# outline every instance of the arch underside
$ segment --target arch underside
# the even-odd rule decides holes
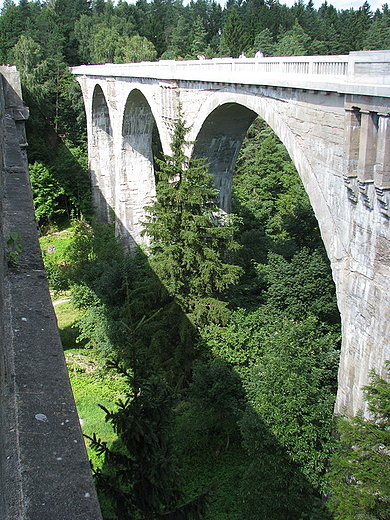
[[[230,211],[231,191],[232,181],[236,160],[244,138],[250,125],[258,115],[255,112],[239,104],[232,103],[222,105],[214,110],[205,120],[195,142],[193,153],[193,158],[206,158],[209,168],[209,173],[213,176],[215,184],[219,192],[219,204],[222,210],[228,212]]]
[[[94,90],[92,104],[92,143],[90,147],[90,167],[93,201],[98,219],[107,223],[110,219],[110,210],[114,205],[115,178],[113,165],[114,161],[114,151],[113,130],[107,103],[105,96],[100,86],[96,85]]]
[[[155,183],[153,157],[153,133],[155,129],[155,120],[147,100],[139,90],[135,89],[129,93],[126,103],[123,116],[121,138],[121,152],[119,183],[119,190],[117,195],[116,212],[116,227],[125,244],[131,249],[141,240],[142,222],[145,217],[144,207],[148,205],[155,193]]]

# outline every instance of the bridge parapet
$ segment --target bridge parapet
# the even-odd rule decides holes
[[[0,331],[0,520],[100,520],[101,516],[65,364],[64,356],[38,242],[38,231],[35,218],[27,165],[24,121],[28,115],[28,109],[23,105],[18,73],[14,67],[0,67],[0,145],[1,153],[0,188],[0,310],[1,314]],[[6,251],[11,232],[18,232],[22,249],[14,266],[8,265]]]
[[[202,60],[188,60],[182,61],[166,60],[126,64],[83,65],[71,68],[74,74],[87,76],[152,78],[170,80],[207,81],[211,82],[286,87],[335,92],[342,94],[354,94],[390,97],[390,51],[361,51],[343,55],[313,56],[298,56],[236,59],[230,58],[217,58]]]

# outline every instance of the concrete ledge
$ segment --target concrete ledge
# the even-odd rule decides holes
[[[3,166],[1,177],[1,217],[0,308],[3,318],[0,330],[0,395],[1,399],[0,422],[0,520],[101,520],[101,515],[67,372],[64,356],[40,251],[26,160],[20,146],[20,129],[12,117],[1,118],[6,127]],[[12,231],[19,231],[23,250],[15,267],[9,267],[4,250],[7,239]]]

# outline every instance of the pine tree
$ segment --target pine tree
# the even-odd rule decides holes
[[[197,17],[194,22],[191,33],[190,37],[191,41],[190,50],[191,57],[194,58],[199,54],[202,54],[206,52],[206,32],[201,18]]]
[[[189,41],[190,25],[188,21],[182,16],[181,16],[172,31],[167,49],[162,56],[162,59],[180,59],[189,54]]]
[[[274,55],[274,50],[275,44],[274,46],[272,35],[270,30],[267,28],[257,34],[254,41],[253,47],[250,53],[253,57],[259,49],[262,50],[265,56],[270,56]]]
[[[307,55],[309,48],[310,38],[305,32],[298,22],[296,20],[292,29],[286,32],[283,32],[281,37],[276,46],[275,54],[279,56],[300,55]]]
[[[172,154],[158,161],[159,166],[157,188],[157,197],[154,203],[146,209],[149,217],[145,225],[145,232],[151,239],[151,265],[170,294],[174,296],[183,311],[189,315],[195,324],[200,325],[210,320],[219,322],[226,313],[227,304],[219,299],[230,285],[236,283],[241,273],[241,268],[228,262],[230,253],[237,249],[238,245],[233,239],[234,226],[231,218],[221,214],[217,204],[217,190],[203,160],[187,158],[184,151],[187,144],[185,137],[188,131],[183,120],[180,116],[176,124],[171,145]]]
[[[105,457],[105,468],[93,470],[97,488],[111,499],[116,516],[120,520],[199,520],[204,518],[207,505],[206,494],[202,494],[193,499],[188,498],[181,489],[182,485],[180,467],[174,453],[173,440],[173,407],[177,398],[167,384],[157,374],[144,379],[142,362],[147,364],[147,360],[138,358],[133,369],[133,374],[122,368],[119,363],[112,363],[112,367],[121,372],[128,381],[131,389],[125,401],[119,401],[117,411],[110,411],[101,405],[106,414],[106,421],[111,423],[119,439],[115,447],[108,448],[108,444],[95,436],[86,436],[91,442],[91,447],[99,454]],[[134,339],[133,346],[136,346],[136,327],[128,333]],[[134,355],[139,356],[138,350]]]
[[[386,49],[390,48],[390,28],[386,19],[384,15],[381,15],[375,18],[366,34],[364,42],[364,48],[373,50],[376,49]]]
[[[240,18],[236,7],[232,7],[229,12],[226,23],[223,25],[221,40],[221,53],[225,55],[229,55],[232,57],[237,57],[250,46],[250,39],[246,28]]]

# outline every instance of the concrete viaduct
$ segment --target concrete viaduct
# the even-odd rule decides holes
[[[390,153],[390,51],[373,51],[337,56],[249,59],[243,60],[221,59],[199,61],[146,63],[121,65],[83,66],[73,69],[82,87],[87,112],[90,163],[96,205],[101,218],[107,219],[114,213],[118,230],[130,248],[139,240],[144,206],[154,195],[152,136],[156,126],[164,152],[169,153],[170,136],[181,102],[185,119],[192,129],[188,139],[197,141],[187,152],[207,159],[220,191],[221,206],[228,211],[232,173],[239,148],[248,126],[258,114],[271,126],[283,142],[296,166],[312,203],[332,266],[343,329],[337,412],[346,406],[351,413],[362,406],[360,387],[367,382],[369,368],[382,370],[384,361],[390,358],[390,253],[389,249]],[[0,77],[0,353],[0,520],[55,519],[100,520],[101,516],[81,433],[38,243],[38,235],[28,175],[24,126],[29,111],[22,101],[19,77],[14,67],[0,66]],[[16,267],[7,266],[7,241],[14,230],[20,233],[22,248]]]
[[[90,166],[95,202],[100,218],[107,219],[114,215],[118,232],[130,248],[139,241],[144,207],[155,194],[152,143],[153,130],[157,129],[164,153],[169,153],[171,134],[180,103],[186,123],[191,127],[188,139],[195,142],[188,150],[189,155],[206,158],[220,193],[220,207],[228,212],[233,169],[243,138],[255,117],[260,116],[270,125],[286,147],[299,173],[314,210],[331,264],[342,322],[342,345],[336,413],[345,408],[353,414],[363,406],[361,387],[368,382],[370,368],[383,373],[384,362],[390,355],[390,51],[366,51],[337,56],[272,57],[260,59],[220,59],[128,64],[85,65],[72,68],[82,89],[86,109]]]

